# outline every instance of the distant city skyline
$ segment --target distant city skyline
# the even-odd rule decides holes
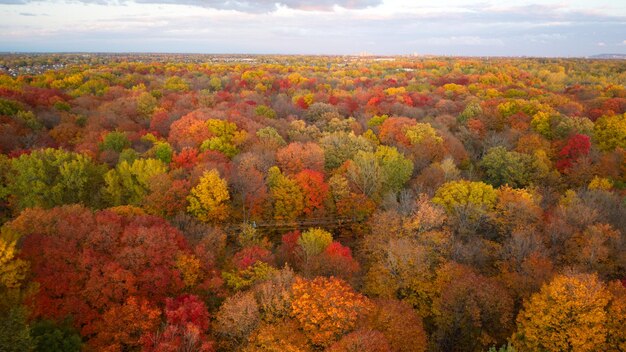
[[[338,55],[366,53],[377,55],[406,55],[415,54],[477,56],[538,56],[561,57],[586,56],[605,53],[626,54],[626,1],[602,1],[522,0],[511,3],[488,0],[409,1],[391,0],[276,0],[247,1],[243,0],[66,0],[0,0],[0,52],[140,52],[263,54],[297,54]]]

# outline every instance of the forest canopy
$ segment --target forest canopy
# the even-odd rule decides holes
[[[396,57],[338,57],[153,55],[55,55],[1,55],[0,86],[0,351],[625,351],[626,339],[626,68],[623,60]]]

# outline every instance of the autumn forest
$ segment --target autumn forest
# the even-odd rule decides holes
[[[498,58],[129,54],[4,54],[0,60],[0,351],[146,351],[150,352],[235,351],[429,352],[446,351],[626,351],[626,60]]]

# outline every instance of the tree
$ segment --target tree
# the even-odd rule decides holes
[[[295,175],[295,180],[303,191],[304,197],[304,203],[305,205],[303,211],[305,214],[310,216],[323,211],[324,204],[327,199],[329,191],[329,185],[324,182],[324,174],[320,172],[306,169]]]
[[[28,271],[28,263],[17,257],[16,242],[8,242],[0,238],[0,288],[4,287],[11,289],[20,287],[22,282],[25,278]]]
[[[156,330],[160,321],[160,310],[152,307],[148,301],[133,297],[129,297],[123,305],[112,307],[103,313],[96,329],[97,333],[89,342],[90,347],[102,351],[120,351],[131,350],[141,346],[141,339],[144,335]]]
[[[231,122],[217,119],[208,119],[206,122],[206,127],[210,133],[211,137],[203,141],[200,147],[201,151],[208,150],[213,150],[221,152],[228,157],[231,158],[239,153],[239,145],[245,141],[247,134],[245,131],[238,131],[236,124]]]
[[[25,307],[20,304],[8,307],[0,307],[0,345],[2,351],[11,352],[27,352],[32,351],[34,344],[31,336],[30,335],[29,326],[27,322],[27,311]],[[2,301],[3,305],[6,303]]]
[[[276,152],[276,158],[278,165],[283,172],[290,175],[294,175],[306,169],[323,172],[324,168],[324,153],[320,146],[315,143],[302,143],[294,142],[280,149]]]
[[[517,317],[517,332],[512,336],[514,347],[520,350],[577,351],[619,350],[626,346],[623,325],[626,321],[624,313],[625,296],[623,287],[611,290],[593,274],[570,274],[556,276],[549,284],[545,285],[524,304],[524,308]]]
[[[127,137],[125,133],[117,131],[113,131],[106,134],[103,139],[100,145],[100,150],[105,151],[113,151],[119,153],[124,149],[130,147],[130,142]]]
[[[217,170],[213,169],[204,173],[200,180],[199,184],[191,190],[190,194],[187,199],[189,203],[187,210],[201,221],[208,222],[224,221],[228,216],[230,210],[227,203],[230,199],[226,180],[221,178]]]
[[[104,175],[105,183],[104,193],[110,204],[114,206],[129,204],[132,205],[140,205],[150,189],[150,182],[153,177],[167,173],[167,166],[157,159],[136,159],[131,163],[124,161],[118,164],[116,168],[110,170]]]
[[[132,295],[138,299],[130,306],[143,307],[143,299],[148,300],[151,306],[161,303],[166,297],[180,293],[184,288],[182,274],[176,267],[176,259],[179,253],[188,251],[182,234],[160,218],[143,215],[123,215],[107,210],[94,213],[80,206],[74,205],[47,210],[31,209],[23,211],[19,217],[6,225],[7,229],[22,236],[22,257],[31,263],[32,281],[40,287],[32,298],[33,316],[49,319],[62,319],[69,315],[73,316],[74,326],[80,329],[82,336],[91,336],[104,327],[102,313],[117,307],[110,317],[110,323],[114,323],[116,314],[126,312],[123,306]],[[118,329],[124,328],[118,324]]]
[[[390,192],[395,193],[399,192],[410,178],[413,172],[413,162],[407,158],[394,147],[380,146],[376,150],[375,155],[381,168],[382,176],[382,182],[383,192]]]
[[[301,234],[297,241],[302,251],[305,258],[310,258],[317,255],[321,254],[333,241],[332,234],[322,229],[318,228],[314,228],[308,230]]]
[[[244,293],[238,293],[227,298],[222,305],[216,315],[215,329],[217,333],[229,340],[231,348],[245,342],[249,334],[254,331],[260,319],[258,306],[251,291]]]
[[[379,197],[388,192],[395,193],[399,192],[410,178],[413,172],[413,163],[397,150],[396,148],[387,146],[379,146],[374,153],[359,151],[348,166],[348,176],[355,186],[368,197]]]
[[[294,220],[303,213],[305,205],[304,195],[302,190],[296,181],[281,173],[280,169],[275,166],[268,170],[268,175],[267,180],[273,202],[274,218],[277,220]]]
[[[213,343],[206,334],[209,327],[209,315],[206,305],[196,295],[183,295],[174,299],[170,298],[166,299],[165,315],[166,321],[166,325],[161,332],[156,332],[148,336],[142,338],[143,343],[142,350],[147,352],[184,351],[211,352],[214,350]]]
[[[494,280],[476,273],[470,268],[450,262],[438,271],[436,283],[438,294],[433,303],[434,319],[437,328],[433,337],[437,342],[440,349],[446,351],[482,351],[493,345],[501,345],[511,333],[513,313],[513,303],[507,292]]]
[[[411,305],[405,302],[393,299],[387,300],[374,300],[374,306],[358,324],[361,330],[365,329],[382,332],[382,337],[389,345],[389,350],[401,352],[422,352],[426,351],[428,344],[427,336],[423,324],[422,319],[413,308]]]
[[[320,139],[319,143],[324,152],[325,168],[327,170],[333,170],[340,166],[346,161],[352,159],[358,151],[368,152],[372,152],[373,148],[372,143],[363,136],[357,136],[353,133],[337,132],[325,136]]]
[[[39,321],[33,324],[31,328],[31,333],[33,340],[35,343],[35,351],[40,352],[80,352],[83,343],[79,334],[71,325],[71,319],[67,319],[58,324],[52,321],[46,320]]]
[[[556,164],[558,170],[564,173],[568,171],[574,164],[578,159],[587,155],[588,155],[591,145],[590,138],[585,135],[577,134],[570,137],[564,147],[560,151],[558,155],[559,159]]]
[[[318,277],[309,281],[297,277],[292,287],[293,298],[291,306],[292,310],[292,315],[299,323],[304,332],[313,344],[319,346],[328,346],[342,335],[355,327],[360,314],[364,313],[368,306],[368,302],[365,297],[357,293],[344,281],[333,277],[328,278]]]
[[[485,178],[487,182],[496,187],[507,184],[512,187],[517,188],[529,185],[533,179],[533,159],[530,155],[507,151],[506,148],[500,146],[491,148],[479,163],[485,172]]]
[[[58,205],[74,203],[81,203],[92,207],[99,203],[98,190],[102,184],[105,167],[94,163],[89,157],[79,154],[57,149],[34,150],[31,154],[25,154],[11,160],[11,168],[8,180],[7,191],[16,210],[21,210],[28,207],[41,207],[48,208]]]
[[[463,180],[451,181],[446,183],[437,190],[432,202],[442,206],[450,213],[455,211],[455,209],[460,209],[472,206],[476,206],[485,210],[489,210],[493,208],[496,202],[497,194],[493,187],[482,182],[476,182]]]
[[[443,143],[443,138],[439,136],[436,130],[428,123],[416,123],[415,125],[409,126],[405,128],[405,135],[411,145],[418,145],[424,143],[432,143],[439,144]]]
[[[594,125],[594,139],[601,150],[608,151],[614,150],[617,147],[626,148],[626,113],[622,115],[616,115],[604,116],[597,120]]]
[[[198,148],[202,142],[211,137],[211,133],[207,127],[206,123],[202,120],[202,116],[197,112],[192,112],[183,116],[179,119],[173,122],[169,128],[168,142],[178,150],[182,150],[185,148]]]
[[[149,191],[143,199],[141,203],[142,207],[147,213],[167,218],[170,218],[181,212],[185,211],[188,205],[187,201],[187,197],[191,188],[190,182],[185,179],[175,179],[172,174],[160,174],[151,178],[148,185]]]
[[[326,351],[333,352],[354,352],[358,351],[369,352],[388,352],[392,350],[385,336],[381,332],[374,330],[357,330],[346,335],[329,347]]]

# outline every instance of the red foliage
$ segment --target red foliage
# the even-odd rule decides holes
[[[25,211],[10,225],[25,236],[21,256],[30,262],[33,280],[39,284],[39,289],[33,298],[33,315],[48,318],[61,319],[68,315],[73,315],[75,324],[81,329],[83,335],[90,335],[96,332],[94,324],[100,317],[101,312],[114,305],[121,304],[130,296],[145,298],[150,302],[158,304],[168,297],[181,291],[184,286],[175,264],[176,255],[187,249],[182,234],[158,217],[122,215],[106,210],[94,213],[79,206],[69,206],[48,210],[35,209]]]
[[[152,334],[143,338],[143,350],[149,352],[166,352],[189,351],[209,352],[214,350],[214,343],[205,335],[209,327],[209,314],[206,305],[196,295],[182,295],[175,299],[167,298],[165,312],[167,325],[161,334]]]
[[[204,303],[196,295],[185,294],[174,299],[170,298],[166,298],[166,305],[165,312],[167,323],[171,325],[178,325],[183,326],[189,324],[199,327],[203,331],[209,329],[209,314],[207,308]]]
[[[273,257],[272,252],[264,248],[257,246],[252,246],[244,248],[235,254],[233,258],[233,262],[236,267],[240,270],[244,270],[248,268],[257,262],[262,261],[260,262],[271,263],[273,262]]]
[[[589,152],[591,146],[590,137],[585,135],[577,134],[569,138],[565,146],[560,150],[559,155],[559,159],[556,164],[557,169],[561,172],[565,172],[571,168],[574,162],[583,156],[586,156]]]
[[[172,168],[183,168],[188,170],[192,168],[196,165],[198,156],[198,150],[194,148],[183,148],[183,150],[178,153],[175,153],[172,159]]]
[[[359,264],[352,256],[350,248],[341,244],[337,241],[333,241],[324,251],[325,262],[329,272],[335,275],[348,278],[359,270]]]

